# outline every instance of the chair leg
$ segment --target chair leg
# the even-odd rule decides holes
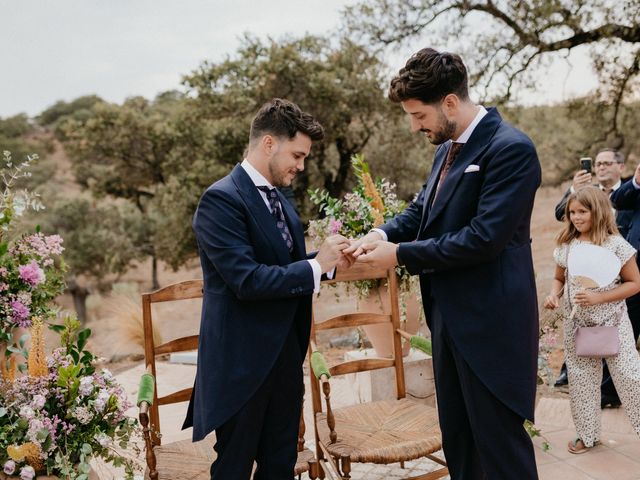
[[[319,474],[318,473],[319,464],[314,458],[313,460],[309,460],[309,472],[308,472],[310,480],[314,480],[318,479]]]
[[[350,457],[346,455],[341,457],[341,462],[340,460],[342,473],[344,480],[349,479],[352,477],[350,476],[351,468]]]

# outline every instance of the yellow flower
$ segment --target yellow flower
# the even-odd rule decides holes
[[[32,377],[42,377],[48,375],[47,361],[45,353],[45,347],[43,325],[43,321],[39,318],[35,318],[31,328],[31,345],[29,350],[28,365],[28,374]]]
[[[362,177],[365,193],[371,199],[370,203],[373,209],[377,210],[378,212],[383,213],[384,209],[384,204],[380,195],[369,173],[363,173]]]
[[[19,446],[12,445],[7,448],[7,453],[12,460],[16,462],[21,462],[25,460],[37,472],[44,470],[44,463],[41,457],[41,452],[39,447],[35,444],[31,442],[28,442]]]

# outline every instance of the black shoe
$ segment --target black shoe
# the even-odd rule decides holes
[[[568,385],[568,379],[567,372],[566,370],[562,370],[560,374],[557,378],[554,384],[554,388],[555,387],[565,386]]]
[[[609,395],[603,394],[601,400],[601,408],[616,408],[620,406],[621,406],[621,402],[619,398],[616,396]]]

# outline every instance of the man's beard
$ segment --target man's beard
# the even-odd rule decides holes
[[[279,188],[290,186],[285,184],[285,179],[287,172],[283,173],[277,169],[277,162],[272,160],[268,165],[269,173],[271,178],[271,182],[274,187]]]
[[[437,132],[433,131],[433,136],[428,138],[431,144],[435,145],[439,145],[451,139],[457,127],[456,123],[447,119],[442,110],[439,110],[439,114],[440,128]]]

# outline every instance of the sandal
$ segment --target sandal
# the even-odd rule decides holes
[[[594,447],[587,447],[581,439],[578,437],[572,441],[568,443],[568,451],[573,454],[580,454],[584,453],[593,448]],[[594,442],[594,446],[600,442]]]

